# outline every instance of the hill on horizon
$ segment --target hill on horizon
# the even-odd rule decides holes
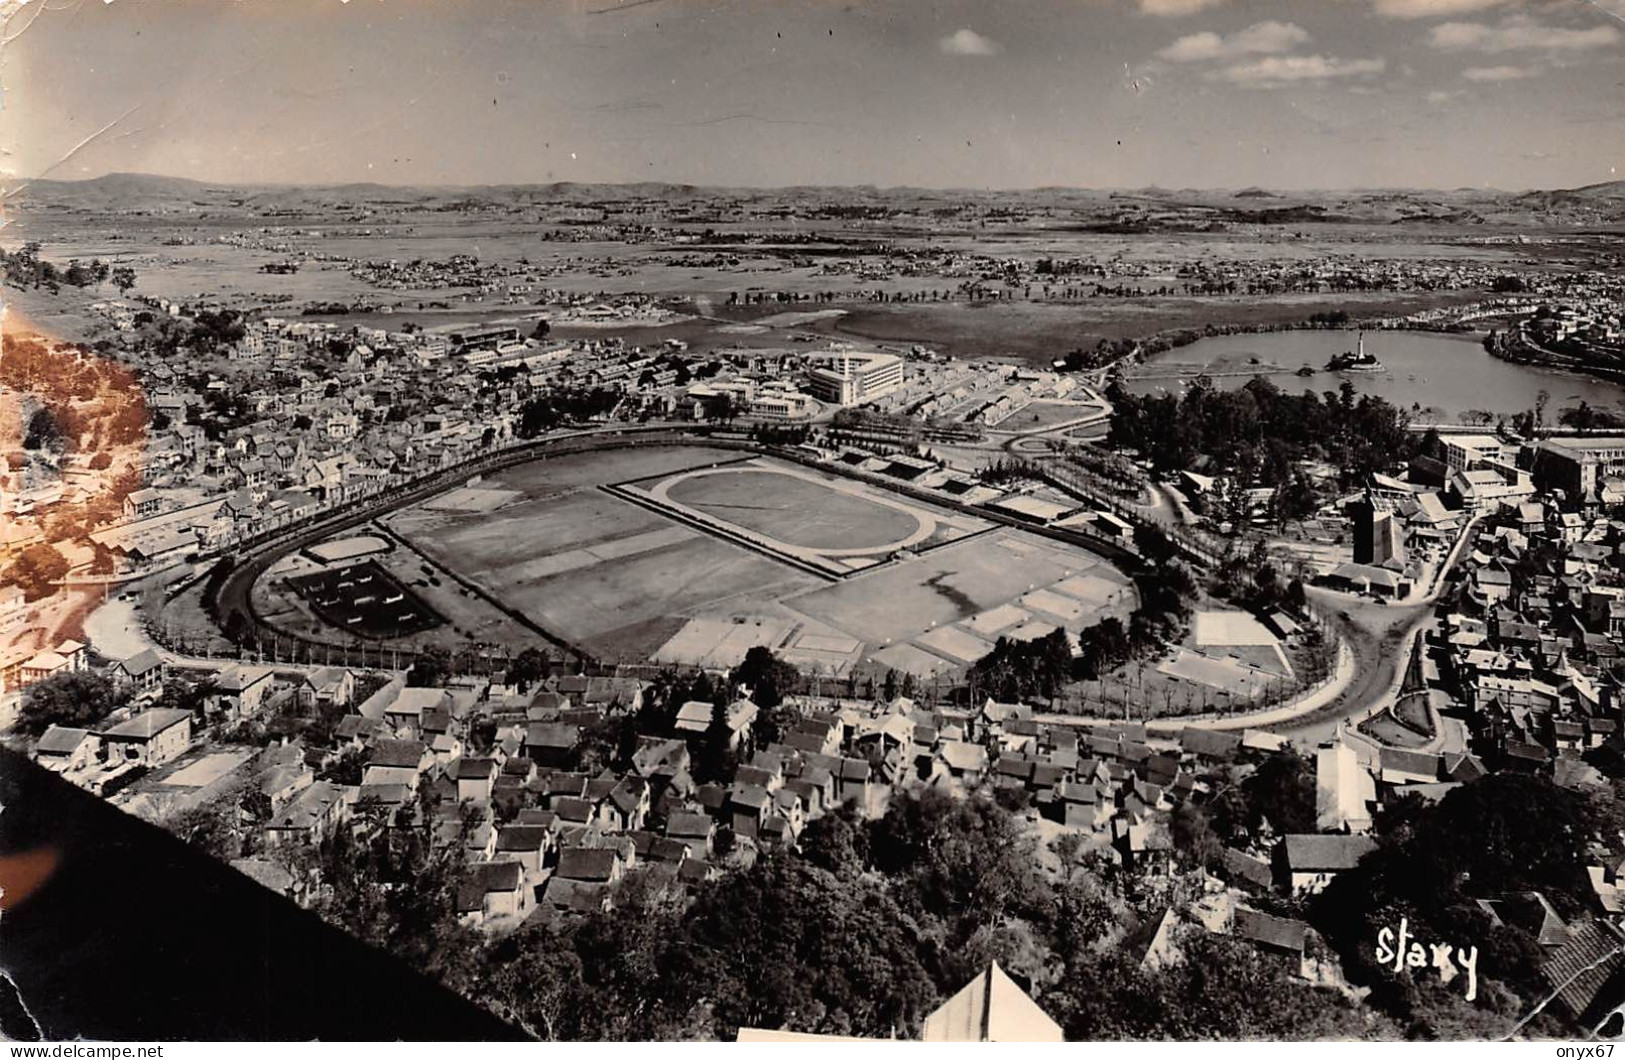
[[[1554,195],[1625,196],[1625,180],[1609,181],[1569,188],[1511,190],[1495,188],[1355,187],[1351,188],[1288,188],[1251,185],[1238,188],[1202,187],[1048,185],[1004,188],[932,187],[912,185],[877,186],[871,183],[816,185],[702,185],[671,181],[579,182],[575,181],[464,183],[417,183],[395,184],[372,181],[326,182],[225,182],[133,171],[117,171],[82,179],[43,178],[11,181],[15,191],[30,188],[145,191],[250,191],[267,190],[425,192],[534,191],[562,192],[613,189],[625,192],[690,195],[707,193],[756,194],[779,192],[835,191],[867,193],[984,195],[1063,194],[1126,192],[1157,196],[1204,194],[1243,197],[1346,196],[1400,193],[1422,195]]]
[[[620,184],[571,182],[513,183],[482,185],[396,185],[373,182],[318,184],[257,183],[231,184],[149,173],[115,172],[80,180],[11,181],[3,201],[25,213],[29,208],[90,212],[243,211],[248,214],[314,212],[361,205],[443,210],[473,207],[589,206],[629,200],[676,203],[711,200],[795,200],[919,212],[931,204],[1013,204],[1058,211],[1072,210],[1108,221],[1126,211],[1200,223],[1207,220],[1247,223],[1503,224],[1508,225],[1625,223],[1625,180],[1572,188],[1517,192],[1494,189],[1268,189],[1256,186],[1235,189],[1073,188],[988,189],[851,186],[724,187],[653,181]]]

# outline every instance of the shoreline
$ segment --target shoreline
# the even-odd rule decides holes
[[[1154,351],[1136,350],[1102,371],[1103,375],[1143,394],[1182,394],[1193,377],[1206,373],[1217,382],[1243,376],[1262,376],[1284,390],[1295,391],[1294,378],[1299,370],[1281,365],[1280,351],[1225,350],[1205,360],[1151,361],[1192,343]],[[1412,333],[1472,344],[1483,355],[1560,380],[1597,383],[1621,391],[1613,396],[1580,398],[1599,408],[1625,403],[1625,369],[1594,368],[1575,361],[1509,356],[1499,349],[1489,349],[1485,341],[1492,331],[1486,328],[1461,329],[1432,326],[1398,327],[1286,327],[1267,325],[1250,328],[1235,328],[1201,338],[1300,331],[1357,330]],[[1360,388],[1362,378],[1396,381],[1408,375],[1413,381],[1423,370],[1388,366],[1383,372],[1353,373],[1317,368],[1312,375],[1300,377],[1304,389],[1319,391],[1328,380],[1335,386],[1346,380]],[[1465,417],[1472,412],[1487,412],[1509,416],[1524,410],[1520,407],[1454,406],[1436,402],[1424,405],[1423,412],[1433,412],[1439,422],[1469,423]],[[1243,362],[1250,354],[1264,361],[1253,367]],[[1150,370],[1146,375],[1134,375],[1135,369]],[[1376,393],[1361,388],[1360,393]]]

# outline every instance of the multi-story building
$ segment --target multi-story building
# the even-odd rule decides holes
[[[1392,511],[1378,508],[1369,494],[1347,505],[1346,512],[1352,524],[1353,548],[1353,562],[1358,564],[1402,570],[1405,566],[1402,527]]]
[[[1514,464],[1518,447],[1509,445],[1493,434],[1452,434],[1440,436],[1446,464],[1452,469],[1463,471],[1472,470],[1484,463]]]
[[[828,367],[815,367],[808,372],[807,389],[815,397],[824,402],[845,407],[861,404],[887,394],[901,386],[903,381],[903,361],[897,355],[838,348],[819,355],[828,362]]]
[[[1595,496],[1601,479],[1625,475],[1625,436],[1588,436],[1568,438],[1547,438],[1535,444],[1532,470],[1536,486],[1543,490],[1562,490],[1569,499],[1581,499]]]

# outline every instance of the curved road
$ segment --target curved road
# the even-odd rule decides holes
[[[1401,684],[1411,638],[1432,610],[1432,602],[1389,607],[1317,589],[1309,589],[1318,599],[1323,612],[1330,615],[1353,652],[1356,664],[1353,678],[1340,695],[1303,718],[1267,727],[1300,742],[1316,744],[1333,736],[1339,725],[1357,723],[1382,708]]]

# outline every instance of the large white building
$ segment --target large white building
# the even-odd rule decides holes
[[[1440,439],[1445,456],[1445,462],[1451,469],[1463,471],[1473,470],[1485,463],[1515,464],[1517,446],[1509,445],[1497,436],[1490,434],[1461,434],[1457,435],[1443,435]]]
[[[903,360],[892,354],[838,348],[822,353],[829,365],[808,371],[807,390],[820,401],[845,407],[862,404],[896,390],[903,383]]]

